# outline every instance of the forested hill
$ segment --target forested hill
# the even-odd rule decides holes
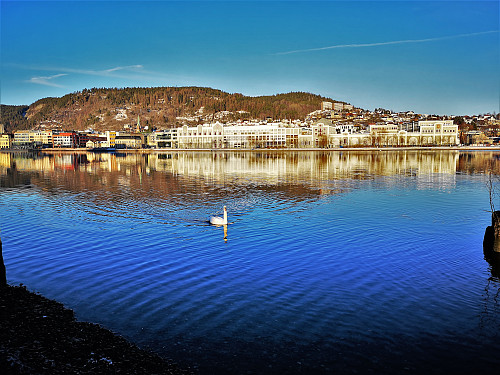
[[[86,89],[80,92],[68,94],[60,98],[43,98],[28,106],[2,106],[1,121],[9,132],[19,129],[33,128],[42,124],[46,127],[58,127],[65,129],[83,130],[90,128],[97,130],[120,130],[127,126],[135,126],[139,117],[141,126],[149,125],[150,129],[154,127],[159,129],[178,126],[184,123],[195,124],[216,120],[225,121],[240,119],[304,119],[306,115],[321,108],[321,101],[333,101],[332,99],[305,92],[294,92],[269,96],[251,97],[236,93],[232,94],[215,89],[200,87],[158,87],[154,88],[134,88],[110,89],[102,88]]]
[[[29,108],[28,106],[1,105],[0,110],[0,124],[5,124],[5,130],[8,132],[15,130],[20,130],[27,129],[31,126],[29,121],[27,120],[26,115]]]

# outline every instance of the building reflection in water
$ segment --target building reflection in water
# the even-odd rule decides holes
[[[70,189],[82,186],[89,190],[118,187],[132,190],[153,188],[148,185],[158,185],[155,191],[162,191],[166,194],[182,192],[182,187],[174,185],[188,179],[207,186],[246,185],[258,184],[285,189],[295,186],[289,193],[301,194],[300,187],[316,194],[335,194],[335,181],[354,180],[368,180],[380,177],[405,176],[417,178],[417,188],[443,188],[454,184],[454,177],[457,173],[475,173],[487,171],[493,165],[494,173],[498,172],[500,161],[493,152],[462,153],[451,151],[440,151],[310,152],[179,152],[145,154],[139,153],[109,154],[105,153],[51,154],[18,154],[0,153],[0,174],[4,186],[15,184],[13,170],[14,165],[16,173],[30,173],[43,178],[38,183],[51,185],[50,180],[55,179]]]

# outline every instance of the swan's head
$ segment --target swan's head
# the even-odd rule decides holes
[[[223,206],[223,210],[226,211],[226,206]]]

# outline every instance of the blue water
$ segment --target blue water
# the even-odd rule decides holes
[[[312,153],[196,153],[155,155],[72,155],[52,156],[2,155],[0,199],[0,225],[8,280],[57,300],[74,310],[79,319],[99,323],[139,344],[204,374],[227,373],[444,373],[494,372],[500,364],[498,353],[500,346],[500,280],[483,257],[482,244],[484,231],[490,220],[486,168],[497,163],[496,153],[464,153],[450,152]],[[207,224],[210,214],[220,214],[225,204],[229,214],[226,239],[224,229]]]

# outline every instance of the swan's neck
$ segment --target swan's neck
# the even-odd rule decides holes
[[[228,210],[224,209],[223,216],[224,223],[227,224],[227,211]]]

